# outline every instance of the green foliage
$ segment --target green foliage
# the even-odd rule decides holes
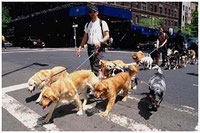
[[[186,24],[185,27],[182,27],[182,33],[185,34],[186,34],[197,37],[198,35],[198,10],[194,11],[192,13],[192,20],[191,24]]]
[[[10,23],[11,19],[11,17],[9,15],[9,11],[6,7],[2,7],[2,26],[3,28],[7,27],[8,23]]]
[[[161,27],[161,26],[164,21],[164,19],[162,18],[157,18],[151,17],[153,18],[142,18],[139,23],[139,25],[147,27],[156,29],[157,28]]]

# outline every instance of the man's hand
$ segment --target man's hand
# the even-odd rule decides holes
[[[80,57],[81,48],[79,46],[77,53],[76,51],[76,56],[79,57]]]
[[[101,46],[101,42],[99,42],[95,44],[95,45],[98,50]]]

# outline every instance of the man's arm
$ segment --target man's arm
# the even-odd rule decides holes
[[[109,31],[105,31],[104,34],[105,35],[103,39],[101,40],[101,44],[102,43],[106,42],[109,38]]]
[[[84,33],[84,35],[80,45],[77,52],[76,51],[76,56],[80,57],[80,52],[82,47],[83,47],[87,40],[88,35],[86,34],[88,33]]]
[[[87,38],[88,37],[87,33],[84,33],[84,34],[83,38],[79,47],[79,49],[80,51],[82,47],[86,44]]]

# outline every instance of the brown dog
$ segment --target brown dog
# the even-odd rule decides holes
[[[28,81],[28,90],[31,92],[35,90],[36,89],[37,89],[41,90],[45,85],[49,83],[50,84],[54,82],[59,78],[65,76],[69,75],[68,74],[68,73],[65,67],[59,66],[57,66],[51,69],[41,70],[33,75]]]
[[[78,111],[79,110],[77,113],[78,115],[82,115],[83,114],[83,110],[82,103],[80,100],[79,95],[78,95],[76,87],[74,85],[73,81],[67,76],[60,78],[49,86],[48,85],[44,86],[40,95],[36,101],[36,103],[38,103],[43,107],[41,108],[45,109],[48,107],[50,107],[48,114],[44,120],[43,119],[43,123],[48,123],[50,119],[52,116],[54,110],[60,103],[63,104],[68,104],[72,102],[73,101],[75,101],[78,107]]]
[[[188,59],[190,59],[190,63],[192,64],[196,64],[196,54],[195,50],[188,50]]]
[[[144,53],[141,51],[137,52],[133,52],[132,55],[133,60],[138,64],[140,63],[141,59],[145,57]]]
[[[123,94],[124,98],[121,100],[125,102],[127,100],[128,92],[131,88],[131,83],[130,85],[131,79],[131,78],[137,75],[138,73],[138,65],[132,65],[130,66],[129,67],[129,73],[127,72],[123,72],[119,73],[113,77],[100,81],[96,84],[94,89],[95,93],[95,97],[100,98],[108,98],[108,103],[105,112],[102,113],[103,116],[107,116],[108,114],[111,110],[115,102],[117,96],[120,91],[123,90]]]

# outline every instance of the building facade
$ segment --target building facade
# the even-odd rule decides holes
[[[192,15],[191,6],[191,2],[183,2],[182,1],[181,6],[180,10],[181,8],[180,17],[181,27],[185,27],[187,23],[188,24],[191,24]]]
[[[142,40],[143,41],[155,41],[158,33],[158,29],[153,29],[145,27],[140,26],[140,22],[142,18],[161,18],[165,21],[162,24],[167,31],[170,28],[181,27],[181,15],[180,17],[182,6],[181,2],[95,2],[91,3],[87,2],[47,2],[49,3],[41,2],[13,2],[15,3],[7,2],[3,2],[3,6],[7,5],[10,9],[10,14],[12,18],[12,22],[11,26],[15,28],[15,38],[18,45],[18,40],[22,39],[26,36],[37,36],[46,42],[48,47],[70,47],[74,46],[73,37],[74,39],[74,30],[72,25],[77,24],[78,26],[76,32],[78,46],[84,33],[84,26],[90,19],[88,13],[88,5],[94,5],[98,6],[100,12],[99,15],[101,19],[106,20],[109,26],[110,34],[114,38],[115,47],[126,48],[133,47]]]
[[[109,4],[115,5],[119,5],[125,7],[125,8],[129,8],[132,12],[132,21],[134,25],[140,25],[140,20],[143,18],[160,18],[164,19],[164,21],[163,25],[166,29],[166,30],[170,28],[180,27],[180,23],[179,20],[180,16],[179,15],[181,2],[130,2],[109,2]]]

